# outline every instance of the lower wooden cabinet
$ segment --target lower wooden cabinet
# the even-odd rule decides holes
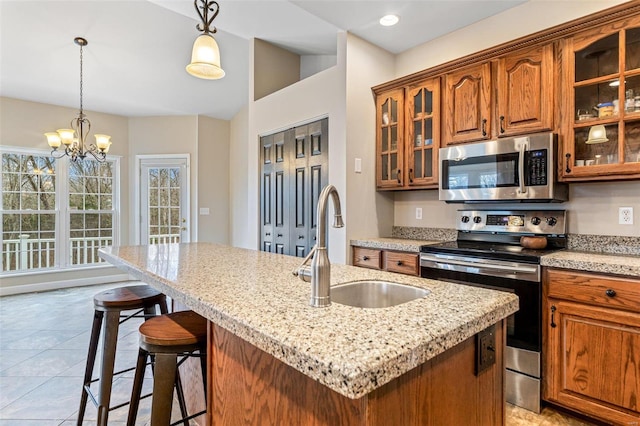
[[[544,374],[543,399],[609,423],[624,425],[640,425],[640,280],[621,278],[566,270],[550,269],[545,271],[544,282],[543,322]]]
[[[352,264],[355,266],[363,267],[417,276],[419,275],[419,254],[417,253],[365,248],[361,247],[353,247],[353,259]]]

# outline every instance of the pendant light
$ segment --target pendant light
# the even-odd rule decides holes
[[[197,30],[204,33],[195,40],[193,45],[191,63],[186,66],[186,71],[190,74],[198,78],[214,80],[224,77],[225,73],[220,64],[220,54],[218,45],[212,34],[217,32],[216,27],[210,28],[212,22],[218,14],[220,9],[218,3],[213,0],[194,0],[194,6],[202,22],[196,26]],[[213,15],[209,19],[209,12]]]
[[[88,44],[87,40],[81,37],[76,37],[73,42],[80,47],[80,106],[78,116],[72,120],[70,129],[59,129],[55,132],[49,132],[45,133],[49,145],[52,149],[51,155],[57,158],[61,158],[65,155],[71,157],[72,161],[82,160],[90,153],[97,161],[104,162],[111,143],[109,135],[101,134],[95,134],[96,141],[95,145],[89,143],[87,139],[91,125],[83,110],[83,47]],[[58,148],[64,144],[64,151],[58,151]]]

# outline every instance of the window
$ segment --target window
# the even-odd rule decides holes
[[[2,225],[2,272],[38,270],[50,268],[67,268],[102,263],[96,252],[100,247],[112,245],[114,241],[114,224],[117,220],[117,178],[119,167],[119,160],[109,160],[103,163],[88,159],[72,162],[69,158],[55,159],[46,153],[24,151],[16,149],[2,148],[2,194],[0,210]]]

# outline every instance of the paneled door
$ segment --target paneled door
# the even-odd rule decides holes
[[[261,137],[260,176],[260,213],[261,227],[260,250],[304,257],[315,243],[317,219],[316,217],[317,203],[321,189],[328,184],[328,119],[323,119],[312,123]]]
[[[145,158],[140,160],[140,244],[156,244],[190,242],[190,235],[188,193],[189,195],[188,158],[164,158]]]

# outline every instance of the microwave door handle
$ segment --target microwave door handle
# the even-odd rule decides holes
[[[519,158],[518,163],[519,161],[518,167],[519,179],[520,185],[518,190],[519,194],[525,194],[527,191],[525,184],[525,175],[524,164],[525,166],[524,157],[525,153],[528,147],[528,138],[527,141],[519,143]]]

